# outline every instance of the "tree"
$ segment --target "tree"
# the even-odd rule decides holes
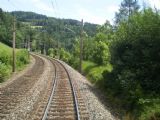
[[[104,65],[108,64],[110,59],[109,44],[106,43],[101,41],[97,41],[99,42],[94,42],[96,43],[95,46],[93,53],[93,61],[98,64],[100,65]]]
[[[103,73],[103,77],[105,78],[106,88],[113,92],[114,95],[119,97],[120,98],[124,97],[123,98],[123,106],[128,110],[136,110],[139,105],[139,100],[145,96],[153,95],[158,96],[160,95],[160,86],[159,82],[160,76],[159,74],[160,70],[160,45],[160,26],[160,15],[156,13],[153,10],[149,9],[138,13],[130,17],[131,22],[132,21],[130,25],[128,25],[128,21],[120,23],[117,30],[115,34],[115,40],[110,44],[112,44],[110,48],[111,54],[111,63],[113,66],[113,71],[110,73],[107,71]],[[130,33],[133,33],[131,34],[127,34],[128,30],[129,27],[130,29]]]
[[[2,9],[0,9],[0,41],[7,44],[11,46],[11,41],[10,41],[12,38],[12,29],[13,17],[9,14],[2,11]]]
[[[138,1],[136,0],[123,0],[120,7],[119,12],[116,12],[115,17],[115,23],[118,24],[123,21],[127,20],[129,17],[129,16],[138,11],[140,7],[139,8]]]

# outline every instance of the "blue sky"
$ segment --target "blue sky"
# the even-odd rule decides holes
[[[120,4],[122,0],[0,0],[0,8],[1,8],[6,11],[13,11],[17,10],[26,11],[30,11],[42,14],[53,17],[64,18],[68,18],[80,20],[83,18],[85,22],[89,22],[98,24],[102,24],[107,20],[108,20],[112,23],[116,11],[118,11],[119,7]],[[139,3],[142,5],[144,1],[146,2],[153,7],[155,5],[159,10],[160,8],[160,0],[144,0],[139,0]]]

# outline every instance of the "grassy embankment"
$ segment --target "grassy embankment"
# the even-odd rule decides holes
[[[96,84],[100,83],[98,82],[103,79],[102,73],[106,70],[110,72],[111,70],[112,72],[112,66],[110,64],[103,66],[99,66],[96,64],[92,62],[88,61],[83,61],[82,68],[83,71],[86,76],[92,83]]]
[[[11,48],[8,46],[0,42],[0,83],[4,82],[11,74],[12,72],[12,48]],[[25,66],[25,65],[29,63],[29,60],[27,51],[23,49],[16,49],[16,69],[17,71],[22,70]]]
[[[120,106],[123,101],[122,99],[116,98],[112,96],[112,93],[109,93],[105,87],[105,84],[104,79],[102,74],[106,69],[109,72],[111,72],[113,68],[112,69],[112,65],[100,66],[99,66],[92,62],[86,61],[84,61],[82,66],[83,72],[90,81],[103,90],[104,94],[105,92],[107,96],[107,99],[111,102],[109,103],[115,107],[114,105],[116,105],[116,108],[120,110],[117,111],[120,111],[124,114],[121,117],[125,120],[129,120],[134,119],[132,113],[127,113],[126,115],[122,112],[126,111],[122,109],[124,108]],[[151,96],[144,96],[140,101],[140,108],[142,109],[139,109],[135,112],[140,113],[140,116],[137,118],[135,119],[142,120],[158,120],[160,119],[155,119],[160,117],[160,97],[155,97],[154,94],[151,98]],[[111,90],[110,92],[112,92]]]

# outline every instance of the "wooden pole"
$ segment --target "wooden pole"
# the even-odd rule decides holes
[[[13,44],[12,42],[13,50],[13,59],[12,68],[12,72],[15,72],[16,65],[16,61],[15,57],[16,59],[15,54],[15,46],[16,32],[16,21],[14,16],[13,25]]]
[[[82,18],[81,25],[81,31],[80,44],[80,61],[79,72],[82,73],[82,68],[83,54],[83,20]]]
[[[30,58],[30,33],[28,36],[28,58]]]

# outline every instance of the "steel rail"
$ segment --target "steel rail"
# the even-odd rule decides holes
[[[70,75],[67,69],[59,60],[55,59],[53,60],[55,60],[62,65],[62,66],[65,70],[68,76],[70,83],[73,95],[75,105],[77,117],[77,120],[80,120],[80,113],[79,115],[80,111],[79,113],[78,100],[76,94],[75,89],[72,82]]]
[[[54,93],[57,83],[57,69],[55,63],[52,62],[52,60],[54,60],[58,62],[64,69],[66,72],[69,79],[69,83],[70,83],[73,96],[75,106],[76,116],[77,114],[76,120],[80,120],[80,116],[79,112],[78,101],[76,94],[75,89],[74,87],[69,73],[65,66],[58,60],[56,59],[52,59],[48,57],[47,57],[52,63],[53,65],[54,63],[55,69],[55,75],[54,79],[53,86],[50,98],[49,97],[48,103],[45,109],[45,111],[41,120],[46,120],[47,116],[50,106],[51,103],[53,98]]]
[[[55,67],[55,76],[53,82],[54,80],[53,85],[52,91],[50,97],[48,101],[48,103],[45,109],[44,116],[43,114],[42,120],[46,120],[47,118],[48,111],[50,107],[50,105],[52,101],[54,93],[57,83],[57,70],[56,66],[52,61],[52,63]],[[48,59],[51,61],[49,58]]]

